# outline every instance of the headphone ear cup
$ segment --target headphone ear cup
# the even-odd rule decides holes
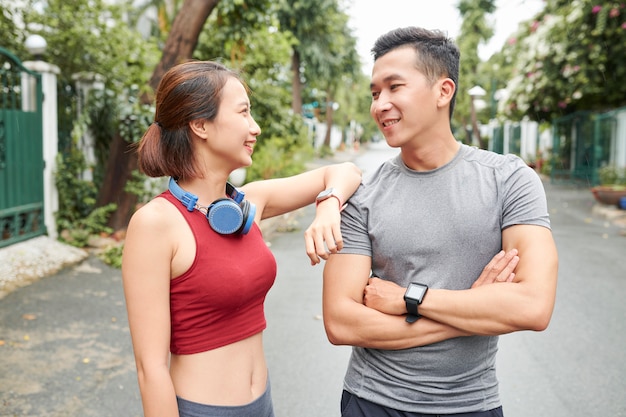
[[[223,234],[231,234],[239,231],[244,223],[244,216],[241,207],[231,199],[227,198],[223,198],[215,201],[208,208],[206,216],[211,228],[218,233]]]
[[[243,215],[243,223],[239,233],[243,234],[247,234],[251,228],[254,221],[255,216],[256,212],[256,206],[252,203],[246,200],[242,200],[241,207]]]

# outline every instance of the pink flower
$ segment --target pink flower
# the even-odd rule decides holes
[[[599,13],[602,8],[602,6],[598,5],[597,5],[592,8],[592,13],[595,14]]]
[[[533,22],[530,28],[530,32],[533,33],[537,30],[540,24],[538,21],[533,21]]]
[[[623,24],[622,22],[621,28],[626,30],[626,22],[624,22]]]
[[[615,17],[619,16],[620,12],[618,8],[612,8],[609,14],[609,15],[611,18],[615,18]]]
[[[513,37],[511,38],[509,38],[507,42],[510,45],[515,45],[517,41],[517,39]]]
[[[558,104],[558,107],[563,109],[567,107],[567,105],[564,101],[560,101]]]

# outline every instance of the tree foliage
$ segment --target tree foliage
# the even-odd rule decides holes
[[[520,30],[511,38],[502,52],[506,64],[514,69],[508,87],[508,98],[501,103],[501,109],[505,116],[515,118],[526,116],[533,120],[549,120],[581,110],[601,111],[626,105],[626,68],[623,64],[626,53],[626,5],[622,2],[605,2],[600,4],[593,0],[551,0],[546,3],[545,10],[534,19],[521,26]]]
[[[361,64],[356,50],[356,40],[348,27],[348,15],[342,10],[341,3],[337,0],[281,0],[278,4],[277,16],[281,29],[291,34],[293,38],[291,59],[292,81],[292,108],[294,112],[300,114],[302,110],[302,96],[307,101],[316,101],[321,105],[317,108],[323,111],[328,126],[333,123],[332,106],[326,106],[334,102],[339,88],[346,85],[346,77],[349,83],[359,77]]]
[[[461,127],[463,132],[469,133],[465,127],[470,124],[476,126],[476,120],[472,120],[470,96],[468,92],[475,85],[485,85],[489,81],[480,70],[481,62],[478,53],[479,45],[489,40],[493,35],[493,29],[486,20],[487,15],[495,11],[495,0],[460,0],[458,7],[462,20],[461,29],[456,41],[461,53],[461,61],[454,119],[455,124]],[[485,148],[486,144],[479,138],[481,148]],[[478,135],[478,130],[475,126],[475,135]],[[471,143],[469,136],[465,141]]]
[[[293,31],[283,29],[278,18],[278,3],[270,0],[148,0],[141,2],[112,2],[104,0],[23,0],[21,8],[15,8],[11,0],[0,0],[0,34],[13,42],[3,44],[23,54],[23,40],[31,33],[41,34],[47,41],[48,47],[43,59],[60,67],[59,85],[72,85],[77,74],[100,74],[103,78],[105,89],[92,95],[80,115],[74,101],[63,105],[63,110],[75,115],[74,139],[89,128],[98,142],[96,146],[100,151],[95,185],[100,191],[96,205],[106,206],[113,201],[120,207],[111,224],[116,229],[124,226],[128,211],[135,206],[125,191],[124,182],[130,179],[136,166],[132,143],[138,141],[151,119],[152,94],[164,71],[184,59],[219,59],[243,73],[252,91],[253,110],[263,131],[255,151],[255,162],[249,172],[248,180],[294,174],[304,168],[304,163],[312,154],[308,132],[299,112],[291,112],[290,62],[293,45],[309,44],[310,48],[305,51],[306,82],[309,89],[332,85],[324,77],[341,86],[349,84],[349,72],[359,67],[351,61],[356,55],[354,39],[336,37],[347,35],[347,15],[339,13],[338,0],[319,0],[327,3],[329,11],[338,11],[336,15],[323,15],[318,8],[311,17],[315,19],[319,36],[325,43],[311,45],[312,39],[300,32],[296,38]],[[145,22],[152,22],[152,27],[145,28]],[[345,112],[351,107],[341,105]]]
[[[247,169],[246,181],[296,174],[302,171],[312,152],[307,136],[307,131],[299,115],[290,111],[291,101],[289,77],[289,63],[293,39],[290,34],[278,30],[279,25],[270,2],[263,0],[247,2],[245,8],[237,7],[234,1],[223,0],[218,7],[217,12],[210,17],[200,37],[198,46],[193,58],[218,60],[242,73],[251,91],[252,112],[262,131],[257,140],[252,166]]]
[[[157,53],[156,44],[143,39],[137,31],[128,26],[124,19],[126,10],[124,5],[111,4],[103,0],[75,0],[70,2],[63,0],[48,0],[44,2],[29,0],[29,6],[23,9],[21,18],[25,25],[25,33],[38,33],[46,39],[48,46],[43,59],[56,65],[61,69],[60,82],[70,82],[75,74],[87,72],[104,75],[107,87],[119,92],[132,85],[144,85],[156,62]]]
[[[327,46],[325,34],[332,29],[328,23],[327,17],[333,18],[337,11],[337,0],[278,0],[276,9],[276,13],[281,30],[290,33],[293,39],[291,60],[292,82],[292,108],[294,113],[300,113],[302,106],[302,88],[307,79],[307,71],[313,76],[318,62],[315,49]]]
[[[127,15],[129,26],[138,28],[144,25],[147,30],[145,35],[150,38],[154,38],[159,40],[159,45],[164,44],[170,31],[176,14],[182,5],[183,0],[147,0],[143,3],[133,2],[133,7],[128,10]]]
[[[19,56],[26,52],[24,46],[25,36],[18,28],[15,23],[18,14],[14,3],[10,2],[0,1],[0,46],[8,50],[13,51]]]

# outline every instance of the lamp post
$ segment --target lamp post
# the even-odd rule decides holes
[[[486,91],[480,86],[476,85],[469,90],[468,93],[470,96],[470,112],[472,128],[472,142],[476,142],[479,147],[484,149],[485,147],[481,139],[480,132],[478,127],[477,116],[476,114],[479,107],[480,109],[484,108],[485,104],[482,98],[486,95]]]
[[[41,72],[41,65],[45,63],[41,60],[47,46],[46,40],[40,35],[32,34],[27,37],[24,43],[24,46],[33,57],[34,61],[23,62],[30,71]],[[22,110],[27,111],[35,111],[37,107],[37,95],[36,80],[33,76],[26,74],[22,74]]]
[[[36,34],[32,34],[27,37],[24,44],[26,48],[34,58],[34,59],[38,61],[42,60],[43,55],[47,47],[47,43],[45,39],[41,36]]]

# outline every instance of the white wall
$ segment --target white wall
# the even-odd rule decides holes
[[[305,119],[305,123],[309,126],[309,136],[313,145],[315,149],[319,149],[323,145],[325,136],[327,130],[326,123],[321,122],[311,119]],[[342,139],[342,131],[338,127],[333,125],[331,132],[331,139],[330,146],[332,150],[336,149],[340,146]]]
[[[44,222],[46,226],[49,237],[56,240],[57,236],[56,225],[54,214],[59,210],[58,192],[55,184],[56,158],[58,151],[58,126],[57,103],[57,75],[61,72],[57,66],[41,61],[27,61],[22,64],[28,69],[42,74],[43,105],[42,112],[43,142],[43,156],[45,164],[44,171]]]

